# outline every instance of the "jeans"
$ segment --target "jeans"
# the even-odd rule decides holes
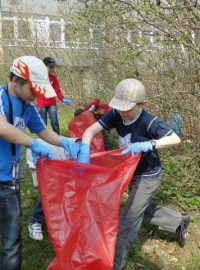
[[[156,205],[151,202],[151,198],[158,187],[161,179],[161,174],[155,177],[147,177],[137,176],[133,179],[131,191],[127,200],[122,210],[120,217],[119,225],[119,229],[115,251],[115,255],[114,264],[113,270],[121,270],[126,265],[127,259],[128,250],[137,236],[141,226],[143,220],[155,225],[160,226],[169,231],[175,232],[182,220],[181,214],[167,208]]]
[[[60,130],[59,125],[57,113],[57,107],[55,106],[50,106],[46,107],[39,107],[37,108],[39,112],[41,117],[47,126],[47,113],[49,116],[50,121],[53,131],[54,131],[58,134],[60,134]]]
[[[40,196],[37,201],[36,205],[33,211],[32,215],[29,220],[29,223],[32,224],[36,222],[42,223],[43,224],[45,219],[44,216],[44,215],[43,211]]]
[[[14,186],[4,185],[0,183],[0,225],[1,245],[0,266],[0,270],[21,270],[21,264],[22,260],[21,255],[21,227],[20,220],[21,212],[20,191],[19,184],[15,184]]]

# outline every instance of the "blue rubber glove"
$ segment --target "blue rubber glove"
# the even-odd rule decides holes
[[[62,101],[64,105],[68,105],[68,106],[72,104],[72,101],[69,99],[65,98],[64,97]]]
[[[33,163],[35,165],[36,165],[37,159],[40,157],[44,156],[50,158],[52,158],[52,154],[51,152],[46,146],[39,142],[35,139],[33,139],[32,144],[29,146],[27,147],[32,151]]]
[[[95,109],[95,105],[93,105],[87,110],[90,112],[94,111]]]
[[[132,155],[133,155],[140,152],[148,152],[153,150],[153,146],[151,142],[150,141],[146,141],[144,142],[140,142],[128,144],[130,145],[120,153],[123,154],[125,154],[129,152],[130,150]]]
[[[76,142],[76,139],[68,138],[62,138],[60,144],[60,146],[64,148],[69,154],[73,159],[77,159],[77,156],[80,149],[80,143]]]
[[[85,163],[89,163],[90,161],[90,145],[88,144],[82,144],[81,142],[80,147],[80,152],[79,150],[77,161],[80,162]]]

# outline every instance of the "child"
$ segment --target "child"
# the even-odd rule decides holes
[[[28,229],[30,237],[35,240],[39,240],[39,241],[43,240],[42,225],[43,225],[45,220],[41,202],[40,197],[39,197],[37,201],[36,205],[33,211],[32,215],[29,220],[29,224]],[[46,142],[40,139],[36,141],[40,142],[46,146],[50,150],[52,154],[52,158],[60,160],[67,160],[69,157],[68,153],[61,147],[56,146],[49,144]],[[27,148],[26,156],[26,160],[29,167],[30,168],[34,186],[38,186],[35,163],[34,165],[33,160],[32,153],[29,148],[28,150]]]
[[[139,80],[128,78],[120,82],[115,89],[115,95],[109,104],[112,109],[102,117],[99,121],[88,128],[83,135],[82,140],[82,145],[77,159],[81,162],[89,163],[89,145],[94,135],[100,132],[104,129],[109,130],[115,127],[119,135],[119,147],[125,147],[121,154],[131,151],[132,155],[142,151],[142,156],[132,180],[131,190],[127,201],[122,210],[119,223],[119,229],[116,247],[114,265],[113,270],[121,270],[126,264],[128,251],[136,237],[138,233],[144,218],[151,223],[162,227],[170,231],[176,232],[180,246],[184,246],[186,237],[187,229],[190,219],[188,215],[184,213],[182,214],[166,208],[156,205],[151,202],[152,197],[160,183],[162,175],[162,170],[158,150],[170,147],[174,147],[180,143],[180,138],[157,117],[144,110],[146,104],[145,95],[145,90],[143,85]]]
[[[94,100],[90,102],[90,103],[86,105],[84,109],[82,108],[77,108],[75,112],[74,111],[74,116],[78,116],[79,115],[83,112],[86,111],[91,111],[96,121],[100,119],[104,114],[110,110],[110,107],[107,105],[109,104],[101,103],[99,99],[94,99]],[[112,144],[109,137],[109,132],[106,130],[102,130],[103,140],[104,140],[105,150],[112,150],[113,148]]]
[[[32,103],[36,97],[41,96],[48,98],[54,97],[56,95],[54,90],[49,81],[47,68],[41,60],[32,56],[23,56],[14,60],[10,70],[10,80],[7,86],[0,86],[0,150],[0,220],[1,246],[0,269],[9,270],[20,270],[22,261],[21,258],[21,236],[20,213],[21,213],[19,180],[20,176],[20,166],[21,144],[32,150],[35,163],[38,156],[52,157],[50,150],[42,144],[24,133],[26,126],[33,133],[35,133],[44,140],[56,146],[61,146],[68,151],[71,156],[76,160],[80,145],[73,140],[68,138],[64,138],[52,131],[47,129],[36,109]]]
[[[53,131],[54,131],[58,134],[60,134],[60,129],[58,119],[56,102],[56,98],[54,97],[49,98],[43,97],[37,97],[36,101],[36,105],[41,116],[46,125],[47,125],[47,113],[49,116],[50,121]],[[53,58],[49,57],[44,57],[43,61],[47,68],[48,72],[49,80],[56,93],[56,95],[63,104],[68,106],[72,104],[72,100],[65,98],[60,88],[60,85],[58,80],[53,71],[56,66],[58,66]]]
[[[110,110],[110,106],[109,108],[108,104],[101,103],[99,99],[94,99],[94,100],[85,106],[85,110],[88,111],[86,110],[93,112],[95,119],[98,120],[107,112]]]

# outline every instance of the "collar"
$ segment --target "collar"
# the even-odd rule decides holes
[[[135,117],[137,118],[135,118],[131,121],[127,123],[126,124],[123,120],[123,124],[126,126],[130,125],[136,122],[137,120],[140,116],[142,112],[142,109],[140,109],[138,115]]]

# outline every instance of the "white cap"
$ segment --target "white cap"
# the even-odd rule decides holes
[[[35,93],[37,97],[42,97],[49,98],[57,96],[49,80],[47,67],[45,65],[42,60],[39,59],[33,56],[22,56],[22,57],[15,59],[10,69],[10,72],[14,73],[15,75],[31,82],[31,90]]]
[[[131,78],[127,78],[129,79],[125,79],[118,83],[118,84],[115,89],[115,94],[109,104],[110,107],[122,111],[127,111],[133,108],[136,104],[144,101],[145,99],[145,89],[141,81]]]

